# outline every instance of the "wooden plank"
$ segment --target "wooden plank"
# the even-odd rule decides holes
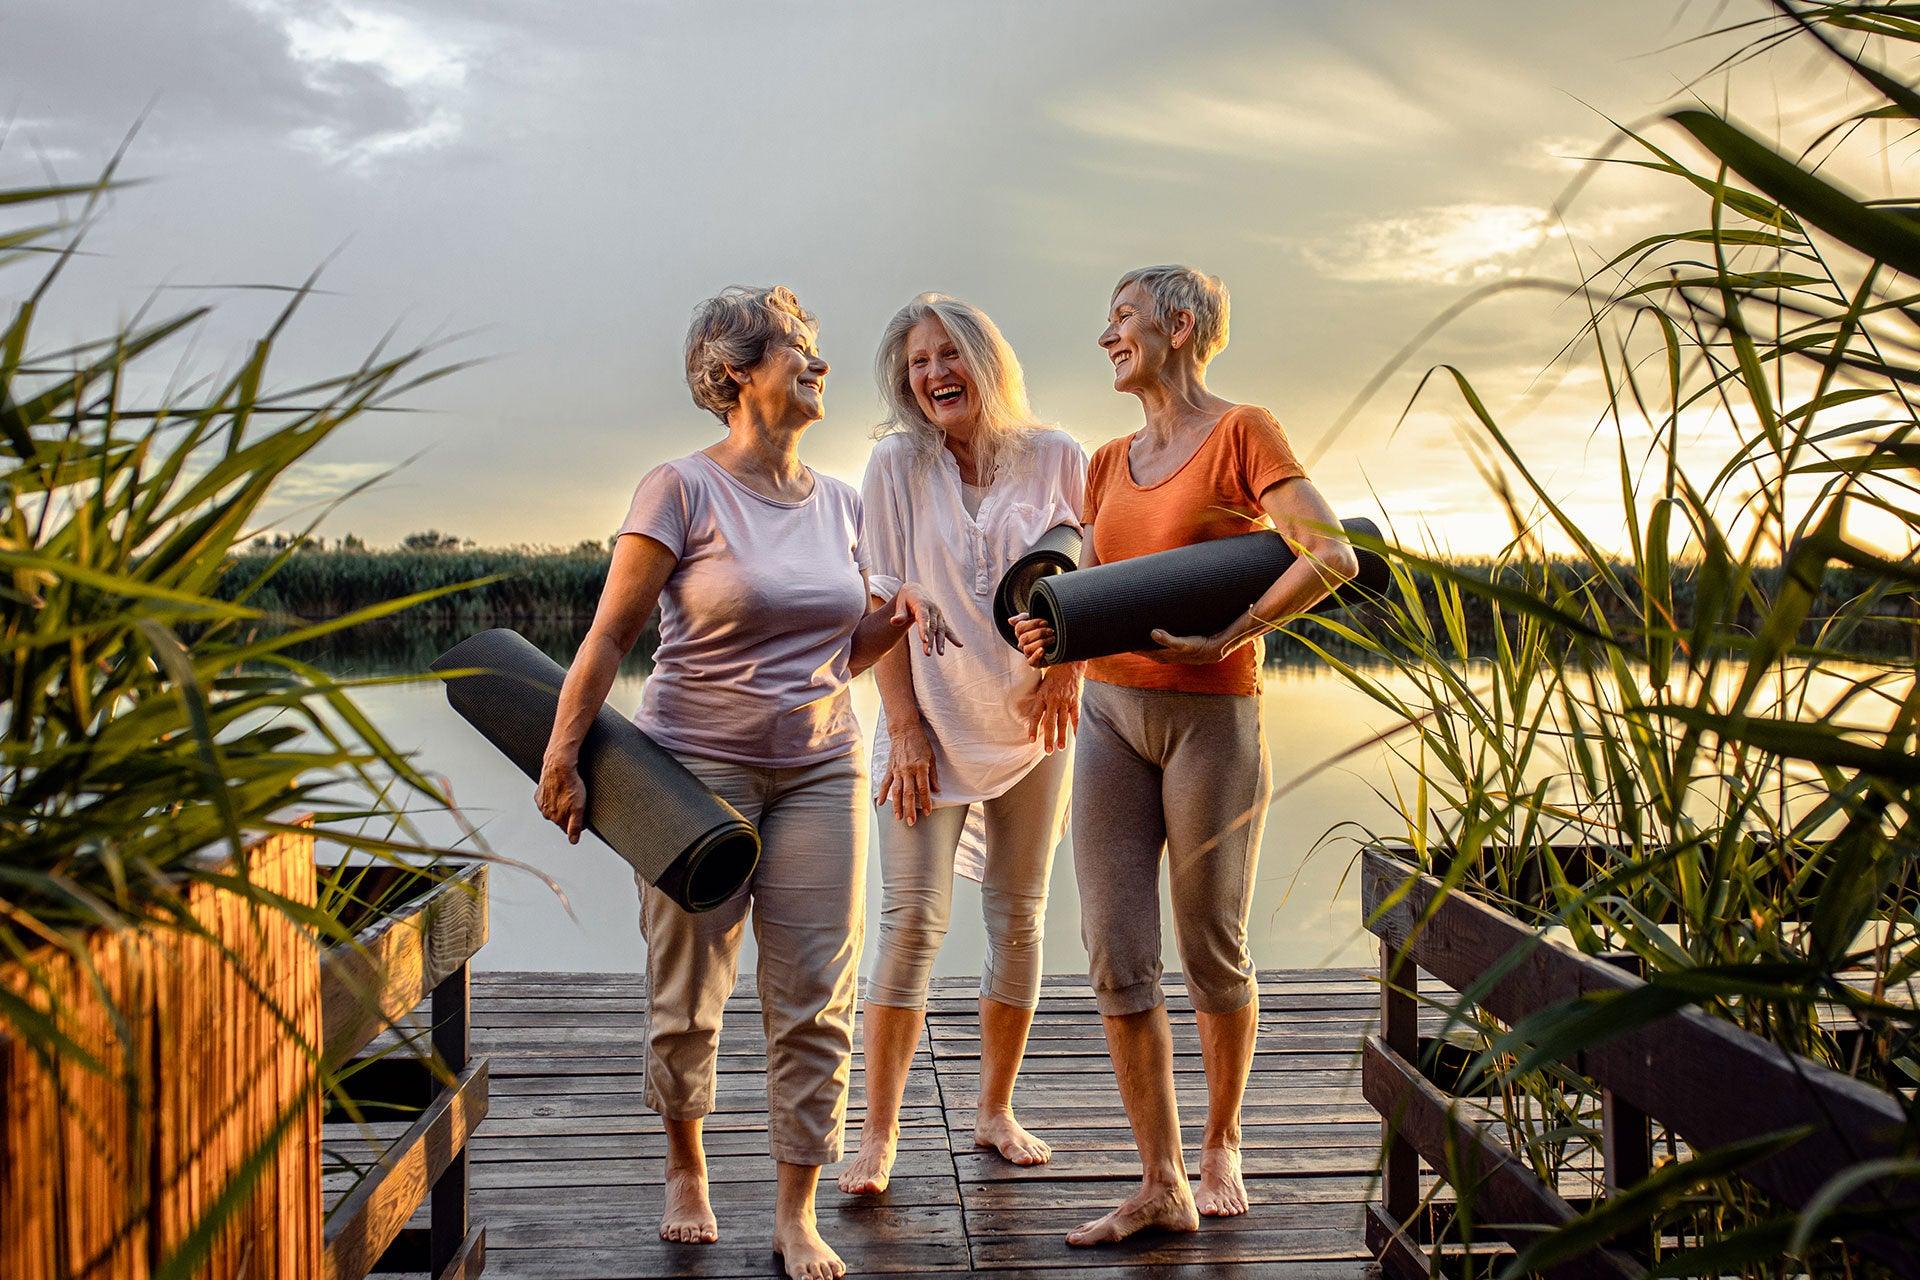
[[[487,1061],[482,1059],[468,1066],[452,1087],[443,1092],[371,1173],[337,1206],[327,1223],[323,1276],[328,1280],[362,1280],[422,1203],[428,1190],[461,1151],[487,1110]]]
[[[1368,1041],[1363,1070],[1367,1096],[1396,1135],[1408,1141],[1432,1167],[1444,1172],[1457,1187],[1464,1178],[1472,1183],[1477,1219],[1482,1228],[1520,1248],[1578,1215],[1564,1199],[1533,1176],[1531,1170],[1480,1126],[1463,1116],[1416,1069],[1377,1036]],[[1645,1273],[1637,1263],[1609,1250],[1596,1250],[1547,1271],[1554,1280],[1636,1280]]]
[[[331,948],[321,959],[321,997],[325,1034],[323,1060],[329,1067],[345,1061],[425,1000],[442,981],[467,963],[486,940],[488,931],[487,866],[477,862],[465,868],[403,912],[384,917],[355,936],[353,943]]]
[[[1790,1205],[1803,1206],[1838,1172],[1867,1160],[1897,1156],[1906,1118],[1898,1102],[1885,1092],[1807,1059],[1696,1008],[1686,1008],[1644,1027],[1624,1032],[1584,1054],[1577,1068],[1668,1127],[1696,1151],[1710,1150],[1751,1136],[1807,1126],[1810,1135],[1771,1159],[1748,1165],[1739,1175]],[[1480,1003],[1507,1024],[1589,993],[1624,993],[1642,985],[1640,979],[1536,932],[1468,895],[1444,892],[1440,882],[1374,850],[1363,858],[1362,896],[1370,927],[1387,942],[1410,951],[1420,965],[1460,989],[1518,957]],[[1920,1178],[1882,1179],[1857,1190],[1847,1203],[1876,1214],[1888,1228],[1862,1231],[1848,1238],[1902,1275],[1920,1276]],[[1391,908],[1379,909],[1404,886],[1407,890]]]

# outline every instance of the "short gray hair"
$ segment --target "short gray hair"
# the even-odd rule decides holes
[[[875,431],[876,439],[897,433],[910,437],[917,460],[930,465],[944,444],[944,431],[924,417],[911,389],[906,344],[910,331],[925,318],[937,319],[961,353],[980,399],[980,428],[973,445],[983,483],[990,483],[998,463],[1014,458],[1039,424],[1034,420],[1026,392],[1023,371],[1014,350],[988,315],[973,305],[938,292],[920,294],[894,314],[884,330],[875,359],[875,375],[888,414]]]
[[[762,361],[770,344],[784,337],[789,329],[783,317],[796,320],[810,333],[817,334],[817,322],[787,286],[753,287],[735,285],[700,303],[694,310],[685,343],[686,378],[694,402],[725,423],[731,411],[739,405],[739,385],[728,372],[728,367],[747,369]]]
[[[1178,311],[1185,310],[1192,314],[1195,357],[1201,365],[1207,364],[1228,344],[1230,299],[1227,288],[1219,278],[1185,265],[1159,265],[1135,269],[1122,276],[1112,291],[1115,295],[1129,284],[1139,284],[1152,300],[1155,322],[1170,333]]]

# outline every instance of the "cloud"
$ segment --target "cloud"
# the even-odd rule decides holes
[[[1481,284],[1522,273],[1539,251],[1551,244],[1614,237],[1630,226],[1647,223],[1666,213],[1662,205],[1625,206],[1565,220],[1547,208],[1521,203],[1467,203],[1427,207],[1413,213],[1360,221],[1338,234],[1300,242],[1295,245],[1307,262],[1328,279],[1359,283],[1410,283],[1453,286]]]
[[[430,31],[413,19],[340,2],[317,8],[281,0],[243,0],[252,11],[277,25],[306,87],[324,107],[321,118],[292,130],[291,141],[327,160],[362,165],[385,155],[437,146],[453,141],[462,133],[457,101],[466,83],[471,50],[444,31]]]
[[[1450,131],[1443,117],[1370,69],[1346,59],[1322,58],[1279,66],[1264,63],[1257,77],[1230,72],[1155,86],[1143,92],[1088,94],[1051,107],[1053,119],[1080,133],[1115,143],[1203,154],[1263,158],[1283,154],[1338,154],[1361,150],[1391,150],[1432,139]]]

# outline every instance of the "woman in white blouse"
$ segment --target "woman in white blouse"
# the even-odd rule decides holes
[[[1039,993],[1042,928],[1052,856],[1066,819],[1070,731],[1077,726],[1080,674],[1072,665],[1035,672],[996,631],[992,610],[995,587],[1010,564],[1055,524],[1077,523],[1087,469],[1084,452],[1068,434],[1033,421],[1017,356],[989,318],[967,303],[929,292],[900,309],[884,331],[875,371],[889,410],[865,474],[863,542],[871,561],[870,589],[881,602],[909,580],[945,604],[945,626],[965,645],[934,662],[900,645],[874,667],[885,711],[872,748],[884,893],[878,952],[861,1019],[867,1105],[859,1152],[838,1181],[846,1193],[877,1194],[887,1187],[896,1149],[898,1110],[921,1030],[932,962],[949,926],[956,863],[980,883],[989,944],[981,979],[982,1059],[974,1141],[1019,1164],[1045,1163],[1052,1150],[1017,1123],[1011,1095]],[[984,856],[968,833],[969,812],[977,807],[984,822]]]

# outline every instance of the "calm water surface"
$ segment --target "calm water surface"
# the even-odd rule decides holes
[[[559,883],[559,895],[530,873],[501,866],[492,875],[490,941],[475,960],[481,968],[571,971],[635,971],[645,968],[636,887],[629,866],[589,834],[574,847],[533,808],[533,785],[450,709],[438,684],[369,689],[360,700],[376,723],[430,772],[448,777],[456,800],[496,854],[523,862]],[[1331,829],[1356,821],[1383,832],[1396,830],[1393,814],[1374,789],[1388,793],[1385,752],[1374,748],[1285,792],[1268,815],[1250,927],[1253,958],[1264,968],[1363,965],[1375,952],[1361,929],[1352,840],[1326,839]],[[1277,790],[1387,723],[1386,712],[1319,667],[1276,666],[1267,668],[1264,715]],[[1055,858],[1043,954],[1048,972],[1085,972],[1070,832]],[[952,926],[935,971],[943,976],[978,973],[985,943],[978,886],[962,878],[957,887]],[[638,705],[644,674],[620,677],[609,702],[629,714]],[[870,677],[853,686],[862,726],[877,723],[879,697]],[[1178,969],[1162,872],[1163,949],[1168,969]],[[872,860],[867,894],[869,922],[877,920],[881,895],[877,858]],[[446,818],[422,823],[425,833],[442,842],[457,839],[455,824]],[[741,969],[751,972],[753,946],[750,932]],[[868,928],[868,960],[878,931]]]

